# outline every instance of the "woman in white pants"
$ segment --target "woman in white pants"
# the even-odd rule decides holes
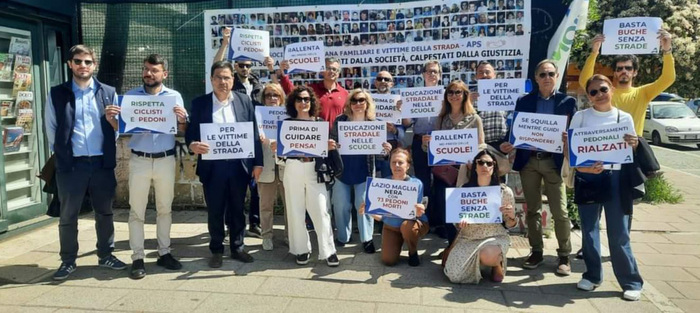
[[[287,218],[289,225],[289,242],[290,252],[296,256],[296,264],[303,265],[309,262],[311,250],[311,244],[305,222],[305,211],[309,214],[315,227],[319,249],[318,260],[326,260],[328,266],[338,266],[339,262],[333,241],[333,236],[330,215],[327,206],[328,191],[325,183],[319,183],[315,164],[324,160],[324,158],[288,157],[283,159],[285,164],[283,183],[284,184],[287,213]],[[320,109],[312,88],[301,86],[293,90],[289,95],[286,102],[287,114],[291,117],[287,120],[304,121],[321,121],[315,117]],[[335,141],[329,139],[328,150],[336,149]],[[276,148],[274,144],[271,148],[276,152]]]

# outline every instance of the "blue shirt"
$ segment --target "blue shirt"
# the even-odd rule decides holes
[[[368,161],[368,155],[341,155],[343,163],[343,173],[339,179],[345,184],[350,185],[365,183],[367,178],[369,174]]]
[[[536,113],[547,114],[554,114],[554,93],[548,98],[547,99],[543,98],[538,92],[536,108]]]
[[[133,134],[129,142],[129,148],[140,152],[153,153],[163,152],[175,148],[175,135],[170,134],[137,133],[139,134]],[[177,96],[176,105],[182,107],[184,102],[179,92],[168,88],[166,86],[162,85],[161,91],[156,95],[161,96]],[[124,95],[150,95],[143,86],[140,86],[129,91]]]
[[[426,134],[430,134],[434,129],[435,124],[438,117],[423,117],[421,118],[412,118],[413,130],[414,134],[419,134],[423,135]]]
[[[72,148],[74,157],[85,156],[98,156],[103,154],[102,147],[104,139],[100,123],[100,119],[104,114],[104,108],[99,107],[95,99],[95,81],[91,79],[89,85],[83,90],[72,80],[72,90],[75,96],[75,119],[73,129],[71,136]],[[45,113],[46,121],[45,120],[46,132],[50,149],[53,150],[57,125],[55,110],[53,106],[50,94],[47,97],[47,101]],[[118,101],[116,95],[111,104],[117,105]]]
[[[391,227],[399,228],[405,219],[401,218],[384,216],[382,219],[382,222]],[[419,187],[418,191],[418,195],[416,203],[422,203],[423,197],[423,186],[422,182],[418,179],[414,177],[408,176],[407,181],[417,183]],[[427,215],[424,213],[418,220],[423,221],[421,222],[427,223],[428,221]],[[388,176],[387,179],[391,179],[391,176]]]

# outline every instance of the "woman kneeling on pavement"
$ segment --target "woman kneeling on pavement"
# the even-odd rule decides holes
[[[404,219],[396,217],[383,216],[385,217],[373,215],[376,220],[383,222],[381,260],[385,265],[392,266],[398,263],[404,241],[407,245],[409,258],[408,262],[410,266],[416,266],[420,265],[420,259],[418,255],[417,248],[418,241],[428,233],[429,229],[428,219],[425,213],[425,202],[427,198],[423,198],[423,187],[422,182],[418,179],[407,175],[412,162],[409,150],[401,148],[396,148],[390,152],[390,164],[392,176],[387,178],[395,180],[409,181],[418,184],[418,198],[415,206],[416,210],[416,219]],[[364,202],[360,208],[360,214],[364,214],[365,206]]]
[[[327,205],[328,191],[326,183],[318,181],[318,175],[316,168],[316,162],[325,162],[325,158],[288,157],[283,158],[285,165],[283,182],[285,190],[285,198],[289,228],[289,251],[296,256],[296,263],[303,266],[309,262],[312,247],[305,222],[305,211],[309,214],[315,227],[319,247],[318,260],[326,260],[328,266],[338,266],[339,262],[333,240],[330,214]],[[316,117],[320,109],[318,102],[312,89],[305,86],[296,87],[289,95],[286,103],[287,115],[291,117],[285,120],[312,122],[322,120]],[[334,140],[328,140],[329,151],[337,148]],[[272,151],[276,153],[276,145],[271,145]]]
[[[608,165],[597,162],[589,167],[576,167],[575,191],[580,194],[574,202],[582,202],[585,186],[604,186],[601,188],[591,187],[599,197],[584,203],[577,203],[581,222],[583,241],[583,258],[587,269],[576,288],[586,291],[592,291],[603,282],[603,274],[600,243],[599,224],[601,213],[604,207],[608,241],[613,271],[623,291],[623,298],[632,301],[639,300],[643,285],[643,281],[630,245],[629,224],[634,198],[642,195],[635,191],[635,187],[643,183],[643,178],[639,177],[637,163]],[[612,106],[613,89],[611,81],[606,77],[598,74],[591,77],[586,84],[587,97],[593,106],[574,115],[569,128],[576,128],[625,123],[633,125],[631,115]],[[637,146],[638,138],[632,126],[629,134],[624,135],[624,140],[635,150]]]
[[[470,172],[470,181],[461,187],[474,187],[501,186],[501,194],[502,200],[500,209],[502,213],[504,222],[500,224],[470,224],[463,220],[457,225],[459,232],[453,244],[445,253],[445,265],[444,272],[451,282],[458,283],[478,284],[482,277],[481,272],[481,266],[491,267],[491,280],[495,282],[501,282],[504,278],[507,266],[506,256],[510,245],[510,240],[506,227],[510,228],[517,225],[515,217],[514,204],[514,196],[512,190],[500,182],[498,174],[498,164],[493,154],[487,150],[483,150],[474,157]]]

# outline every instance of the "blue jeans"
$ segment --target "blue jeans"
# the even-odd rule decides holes
[[[602,282],[603,275],[600,242],[600,233],[599,222],[602,208],[604,208],[606,219],[608,242],[614,274],[623,290],[642,290],[643,282],[630,245],[629,226],[630,216],[624,212],[621,202],[620,193],[620,171],[612,171],[611,177],[612,181],[611,186],[612,199],[602,204],[578,205],[579,213],[581,220],[583,243],[583,257],[586,267],[586,271],[582,277],[596,284]],[[576,174],[583,177],[596,174],[578,173]]]
[[[345,243],[349,242],[352,231],[352,217],[351,215],[353,203],[357,210],[364,201],[363,196],[364,196],[366,183],[364,182],[359,184],[351,185],[346,184],[337,179],[333,187],[333,194],[332,198],[334,215],[337,231],[336,237],[338,241]],[[366,242],[372,240],[372,236],[374,227],[374,221],[370,215],[366,214],[361,215],[358,213],[357,219],[361,242]],[[354,202],[351,198],[351,189],[354,189]]]

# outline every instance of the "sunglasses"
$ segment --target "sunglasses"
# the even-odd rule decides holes
[[[624,70],[629,71],[633,71],[634,69],[634,67],[632,66],[617,66],[615,70],[616,72],[620,72]]]
[[[602,94],[606,94],[609,92],[609,88],[604,86],[597,90],[595,89],[591,90],[588,92],[591,97],[595,97],[599,92]]]
[[[280,98],[280,95],[276,94],[264,94],[264,97],[267,98]]]
[[[72,59],[73,63],[78,66],[84,63],[86,66],[90,66],[95,63],[94,62],[93,60],[86,60],[76,59]]]
[[[556,76],[556,72],[542,72],[538,74],[538,77],[542,79],[547,77],[547,76],[551,77],[555,77]]]
[[[376,80],[380,82],[391,82],[392,80],[391,78],[385,77],[377,77]]]
[[[463,91],[459,90],[450,90],[445,93],[449,96],[463,95]]]
[[[310,103],[311,99],[311,97],[299,97],[294,101],[299,102],[306,103]]]
[[[252,64],[244,64],[238,63],[240,64],[237,64],[239,68],[251,68],[252,66]]]
[[[491,167],[495,164],[494,163],[493,161],[477,160],[476,163],[481,166]]]
[[[350,99],[351,104],[363,104],[368,100],[365,98],[354,98]]]

